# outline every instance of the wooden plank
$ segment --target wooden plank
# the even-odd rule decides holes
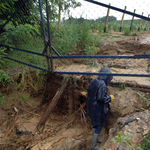
[[[38,129],[42,128],[41,127],[42,125],[43,127],[48,118],[50,114],[54,108],[57,104],[59,99],[66,87],[68,82],[69,78],[66,78],[63,82],[60,88],[59,88],[51,102],[49,103],[48,107],[44,113],[41,119],[36,127]]]

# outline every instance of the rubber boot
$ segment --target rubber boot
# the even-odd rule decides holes
[[[97,143],[102,143],[104,140],[98,138]],[[95,128],[92,128],[92,134],[94,134],[95,130]]]
[[[97,144],[97,142],[99,134],[94,133],[92,139],[91,150],[98,150],[100,148]]]

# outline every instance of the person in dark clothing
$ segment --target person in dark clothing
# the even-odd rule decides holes
[[[87,104],[87,116],[89,116],[91,120],[93,137],[92,138],[91,150],[95,150],[99,149],[99,145],[98,147],[97,143],[103,142],[98,138],[101,131],[103,127],[103,124],[108,121],[108,105],[111,101],[112,103],[114,98],[115,99],[113,95],[107,95],[107,85],[109,84],[113,77],[111,74],[111,72],[107,67],[103,67],[100,72],[101,73],[105,73],[108,75],[100,75],[96,78],[91,81],[89,87],[88,91]]]

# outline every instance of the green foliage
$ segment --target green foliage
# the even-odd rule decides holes
[[[98,68],[98,64],[93,62],[93,61],[90,60],[88,63],[87,69],[88,68],[89,68],[93,67]]]
[[[132,31],[138,30],[137,29],[137,27],[134,23],[132,26]]]
[[[22,95],[17,98],[21,101],[28,101],[30,98],[30,96]]]
[[[10,21],[4,28],[5,30],[6,31],[1,34],[1,38],[2,38],[0,42],[4,42],[3,43],[8,45],[11,46],[9,45],[14,45],[16,43],[23,42],[21,41],[28,42],[26,41],[30,39],[33,38],[33,36],[40,34],[38,29],[36,28],[38,27],[35,27],[29,24],[24,24],[26,25],[21,24],[17,26],[13,26],[15,25]]]
[[[8,73],[4,72],[4,70],[0,69],[0,86],[6,86],[8,82],[9,83],[12,83],[12,81]]]
[[[71,51],[75,49],[77,45],[77,42],[78,38],[76,32],[75,34],[76,26],[75,27],[71,26],[63,26],[65,25],[61,26],[60,27],[54,34],[53,41],[51,42],[55,45],[54,46],[61,55],[66,55]]]
[[[137,32],[133,32],[132,34],[133,36],[137,36],[139,34]]]
[[[37,13],[38,3],[36,3],[36,0],[32,0],[34,1],[27,1],[25,5],[22,6],[22,9],[19,10],[16,15],[14,15],[12,19],[10,20],[12,20],[14,25],[17,25],[16,22],[20,24],[24,24],[26,20],[26,23],[30,23],[32,22],[33,24],[34,18],[38,16]],[[4,20],[9,18],[15,11],[24,1],[25,0],[1,0],[0,3],[0,16],[1,20]],[[39,13],[39,8],[38,11]]]
[[[119,91],[121,91],[126,88],[125,84],[120,84],[119,87]]]
[[[104,17],[96,19],[96,22],[100,22],[105,23],[106,19],[107,16],[104,16]],[[116,21],[117,19],[117,18],[113,16],[109,16],[108,18],[108,22]]]
[[[150,105],[150,98],[148,99],[144,96],[146,95],[143,95],[138,92],[137,93],[140,97],[141,98],[145,100],[147,104],[148,108]]]
[[[81,24],[83,25],[78,26],[77,31],[79,40],[78,38],[78,45],[82,47],[83,49],[88,47],[89,46],[94,46],[92,45],[100,47],[103,43],[103,42],[100,37],[100,36],[92,34],[94,33],[89,32],[90,28],[90,25],[85,23]]]
[[[119,143],[120,145],[123,140],[122,136],[123,136],[122,130],[120,133],[119,131],[117,135],[114,139],[113,137],[112,140],[114,143]]]
[[[6,48],[2,47],[0,47],[0,69],[2,69],[5,64],[4,59],[3,61],[3,57],[7,55],[7,53],[5,53]]]
[[[129,36],[130,34],[130,28],[128,27],[123,27],[123,30],[124,34],[122,35]]]
[[[110,22],[107,26],[107,32],[109,32],[111,30],[112,26],[112,24]]]
[[[51,23],[50,26],[51,32],[51,36],[54,36],[55,32],[56,34],[57,28],[57,27],[55,23]]]
[[[1,92],[0,94],[0,105],[1,105],[6,102],[5,97]]]
[[[149,150],[150,148],[150,130],[149,132],[144,139],[144,140],[141,146],[142,148],[142,150]]]
[[[105,33],[100,36],[104,37],[110,37],[112,35],[109,33]]]
[[[88,27],[90,27],[88,23],[87,25],[84,21],[84,23],[79,26],[78,26],[77,30],[76,30],[78,34],[78,39],[79,37],[78,41],[78,45],[82,47],[83,48],[87,47],[85,46],[89,44],[90,37],[89,36],[89,32],[90,28]]]
[[[98,30],[100,34],[101,33],[104,31],[104,24],[100,23],[98,26]]]
[[[91,46],[87,45],[84,49],[85,54],[88,55],[92,55],[96,53],[97,51],[95,46]]]
[[[84,24],[77,26],[79,25],[73,24],[70,26],[63,25],[61,26],[54,32],[53,37],[52,43],[57,50],[61,55],[67,55],[70,51],[74,50],[77,46],[81,47],[85,52],[87,55],[94,54],[96,51],[96,46],[99,47],[103,44],[103,42],[100,38],[100,36],[92,34],[90,31],[89,33],[90,27],[88,24],[82,23]]]
[[[116,23],[115,23],[112,25],[112,29],[115,31],[119,31],[120,25]]]
[[[129,146],[131,146],[129,147],[133,150],[144,150],[140,147],[142,146],[135,147],[137,146],[131,142],[130,139],[129,135],[127,133],[126,137],[122,132],[121,130],[120,133],[119,131],[117,135],[114,139],[113,137],[112,140],[114,143],[118,143],[121,144],[123,142],[127,144]]]

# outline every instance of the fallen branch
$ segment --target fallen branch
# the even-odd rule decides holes
[[[41,119],[36,127],[38,129],[40,129],[41,126],[45,126],[44,125],[48,117],[53,109],[56,105],[60,97],[64,90],[67,85],[67,83],[69,79],[70,78],[66,78],[63,82],[60,88],[59,90],[58,88],[58,90],[51,102],[48,106],[48,107],[44,113]]]

